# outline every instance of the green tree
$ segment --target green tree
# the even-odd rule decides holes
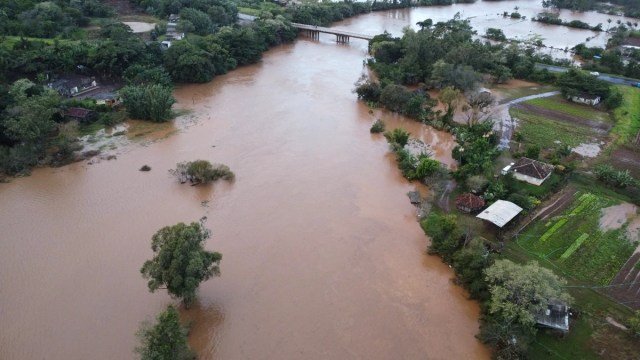
[[[205,35],[210,34],[213,30],[213,24],[209,16],[205,13],[199,10],[192,8],[185,8],[180,12],[181,20],[179,21],[186,21],[190,22],[193,26],[193,31],[197,34],[201,35]]]
[[[175,101],[173,97],[171,89],[160,85],[143,85],[139,86],[129,85],[120,90],[123,102],[130,116],[137,119],[148,120],[156,122],[162,122],[171,119],[173,115],[171,108]]]
[[[204,250],[204,243],[211,236],[211,232],[205,228],[202,222],[193,222],[188,225],[181,223],[171,226],[164,227],[153,235],[151,247],[155,256],[150,260],[146,261],[141,269],[142,276],[148,280],[148,286],[151,292],[164,286],[172,296],[182,299],[183,303],[188,306],[195,300],[197,288],[201,282],[220,275],[220,269],[219,265],[223,254]]]
[[[461,95],[460,91],[451,86],[447,86],[439,93],[438,99],[445,105],[446,109],[446,116],[447,120],[450,120],[457,105],[459,101]]]
[[[513,322],[522,326],[524,331],[532,334],[535,333],[536,315],[545,312],[550,300],[558,300],[570,303],[571,298],[563,288],[566,284],[566,281],[558,277],[550,270],[539,266],[537,262],[533,261],[521,266],[508,260],[504,259],[495,261],[493,265],[485,270],[485,279],[488,284],[490,293],[489,312],[505,322]]]
[[[445,262],[450,263],[455,252],[460,248],[462,235],[457,223],[457,218],[454,214],[445,215],[439,214],[435,212],[431,212],[428,217],[422,220],[420,224],[424,231],[431,239],[431,243],[428,248],[429,253],[438,254],[442,257]]]
[[[488,297],[487,286],[483,276],[483,271],[491,264],[492,260],[481,238],[475,238],[465,246],[454,254],[452,259],[452,263],[458,278],[468,291],[473,298],[485,300]]]
[[[180,324],[179,315],[176,309],[170,305],[165,311],[158,315],[157,320],[155,324],[143,323],[142,327],[137,333],[140,343],[136,350],[142,360],[191,360],[196,358],[195,354],[190,349],[187,342],[187,330]]]

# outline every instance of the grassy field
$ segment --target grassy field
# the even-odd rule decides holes
[[[523,97],[553,91],[558,89],[548,85],[544,85],[529,87],[522,87],[510,88],[498,85],[492,90],[498,91],[501,95],[500,103],[505,103],[512,100]]]
[[[556,141],[559,141],[564,144],[574,147],[582,143],[592,142],[596,134],[593,130],[585,126],[580,125],[563,121],[549,119],[549,118],[516,108],[510,108],[510,115],[518,120],[518,127],[517,131],[523,135],[525,143],[536,144],[543,148],[552,148],[557,146]]]
[[[569,276],[598,285],[605,285],[609,283],[635,249],[635,245],[626,239],[624,226],[615,230],[604,231],[600,229],[599,224],[601,209],[621,203],[619,199],[592,193],[586,190],[580,190],[576,195],[570,207],[563,213],[545,222],[538,222],[528,228],[518,236],[517,244],[542,259],[546,259],[563,273]]]
[[[564,114],[594,121],[605,122],[609,122],[611,121],[609,113],[597,110],[592,107],[571,102],[563,99],[561,95],[551,97],[535,99],[525,102],[529,104],[546,109],[556,111]]]
[[[614,116],[615,124],[611,133],[617,136],[616,142],[619,144],[627,144],[633,141],[640,130],[640,89],[627,86],[617,86],[618,90],[623,94],[623,104],[614,111]]]

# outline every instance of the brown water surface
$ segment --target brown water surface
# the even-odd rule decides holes
[[[176,92],[180,107],[193,109],[193,114],[177,121],[179,133],[154,143],[126,147],[117,160],[91,165],[80,163],[57,169],[39,169],[29,177],[0,185],[0,359],[133,359],[135,332],[142,320],[151,319],[173,300],[163,291],[150,295],[138,269],[151,256],[150,238],[159,227],[206,216],[214,235],[206,247],[223,252],[222,276],[202,283],[197,306],[182,315],[194,322],[190,341],[203,359],[487,359],[488,352],[474,337],[478,328],[478,306],[450,281],[453,272],[436,257],[425,256],[426,241],[405,194],[415,187],[401,178],[382,136],[368,134],[373,119],[381,116],[391,127],[404,126],[433,147],[436,158],[450,165],[451,136],[384,112],[371,113],[350,91],[362,72],[366,43],[355,41],[349,46],[336,45],[331,37],[322,37],[319,43],[304,40],[269,51],[260,64],[241,68],[208,84],[180,87]],[[180,185],[166,173],[177,162],[199,158],[228,164],[238,176],[235,182],[198,187]],[[153,167],[151,172],[137,171],[144,163]]]

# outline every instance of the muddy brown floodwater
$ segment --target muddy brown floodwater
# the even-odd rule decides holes
[[[453,272],[436,257],[425,256],[426,239],[415,220],[415,211],[405,195],[415,187],[402,178],[382,136],[369,135],[369,127],[376,117],[382,117],[390,127],[403,126],[432,146],[436,157],[449,165],[453,137],[380,110],[372,113],[350,93],[363,71],[366,43],[354,39],[350,45],[337,45],[331,36],[321,36],[319,43],[303,39],[267,52],[260,64],[241,68],[208,84],[177,88],[178,105],[194,112],[176,122],[177,134],[156,142],[124,147],[117,160],[90,165],[81,163],[57,169],[38,169],[31,176],[0,185],[0,359],[133,359],[135,332],[142,320],[151,319],[172,301],[163,291],[150,295],[138,269],[151,256],[150,237],[161,227],[206,216],[214,235],[206,247],[223,252],[222,276],[202,283],[197,306],[181,314],[192,323],[191,344],[204,359],[485,359],[490,354],[476,339],[479,309],[451,280]],[[208,187],[181,186],[166,173],[177,162],[199,158],[229,164],[237,176],[235,183],[220,182]],[[424,8],[405,19],[392,12],[371,14],[336,25],[375,34],[388,27],[412,24],[434,9]],[[144,163],[152,167],[151,173],[137,171]],[[510,7],[524,2],[508,2]]]

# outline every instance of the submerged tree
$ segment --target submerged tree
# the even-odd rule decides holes
[[[158,315],[156,324],[144,323],[137,334],[140,340],[140,345],[135,349],[142,360],[187,360],[196,359],[195,355],[188,346],[187,339],[187,330],[179,323],[179,315],[176,309],[170,305],[165,311]]]
[[[219,265],[223,255],[217,252],[209,252],[204,249],[204,243],[211,235],[211,231],[205,228],[202,220],[188,225],[182,223],[162,228],[152,237],[152,249],[155,255],[151,260],[147,260],[141,269],[142,276],[148,280],[148,286],[151,292],[161,288],[166,288],[171,295],[181,299],[187,307],[195,300],[197,288],[201,282],[220,275],[220,269]]]
[[[221,179],[229,181],[233,180],[235,176],[228,166],[223,164],[212,164],[206,160],[196,160],[189,162],[182,162],[177,164],[175,169],[170,171],[170,173],[177,177],[182,183],[189,181],[193,184],[207,183]]]

